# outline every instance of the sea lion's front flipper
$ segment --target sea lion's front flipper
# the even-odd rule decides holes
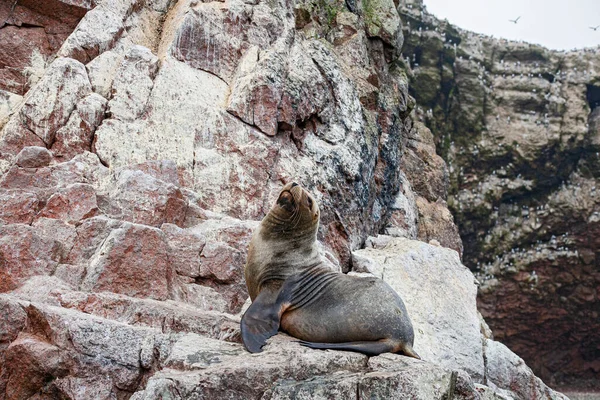
[[[243,342],[246,349],[252,353],[261,352],[263,347],[268,339],[277,333],[280,323],[280,318],[282,307],[281,303],[273,300],[276,294],[269,290],[262,290],[244,314],[241,321],[241,333]]]
[[[376,356],[382,353],[388,352],[392,352],[394,348],[393,344],[383,341],[362,341],[338,343],[316,343],[303,341],[299,341],[300,344],[307,347],[315,349],[326,349],[343,350],[363,353],[368,356]]]

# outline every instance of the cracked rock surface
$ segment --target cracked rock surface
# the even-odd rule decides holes
[[[399,9],[404,25],[405,44],[402,56],[410,70],[410,90],[418,102],[417,117],[432,131],[437,150],[449,164],[449,187],[448,204],[456,220],[464,248],[464,261],[481,283],[478,303],[496,338],[523,357],[542,378],[560,387],[600,391],[600,334],[600,241],[600,51],[598,47],[572,51],[553,51],[536,45],[493,38],[465,31],[437,19],[425,10],[421,1],[404,1]]]
[[[434,135],[417,118],[400,52],[404,38],[395,2],[228,1],[165,0],[54,0],[46,2],[20,1],[13,7],[0,6],[6,21],[0,32],[39,27],[51,44],[41,64],[23,47],[14,77],[0,74],[0,349],[0,399],[12,399],[297,398],[528,399],[565,397],[546,386],[517,355],[493,340],[475,305],[476,285],[472,273],[461,264],[462,243],[447,204],[449,171],[436,152]],[[316,196],[322,211],[318,237],[324,261],[344,273],[379,275],[403,296],[417,333],[415,350],[424,356],[423,362],[392,354],[369,358],[355,353],[306,349],[284,334],[275,336],[260,355],[246,352],[240,342],[239,315],[248,298],[243,273],[249,239],[284,182],[296,180]]]

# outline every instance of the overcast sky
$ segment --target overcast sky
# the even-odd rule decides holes
[[[593,47],[600,45],[600,27],[596,32],[589,28],[600,25],[600,0],[451,0],[423,0],[429,12],[442,19],[446,18],[451,23],[461,28],[476,32],[514,40],[523,40],[528,42],[540,44],[548,48],[569,50],[574,48]],[[515,19],[521,16],[516,25],[508,20]]]

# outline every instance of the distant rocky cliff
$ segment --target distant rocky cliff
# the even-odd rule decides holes
[[[435,137],[421,121],[408,85],[411,68],[402,61],[403,30],[396,4],[389,0],[354,2],[303,1],[91,0],[50,0],[42,2],[22,1],[0,5],[0,43],[8,43],[19,51],[0,52],[0,300],[3,317],[0,321],[0,398],[139,399],[170,398],[335,398],[498,399],[565,398],[547,387],[517,355],[495,340],[475,307],[476,283],[471,272],[461,264],[462,243],[446,202],[450,183],[447,165],[436,152]],[[380,276],[403,296],[416,329],[415,348],[426,361],[413,361],[393,355],[369,358],[359,354],[305,349],[282,334],[273,339],[262,354],[250,355],[239,342],[239,314],[248,298],[242,275],[249,235],[270,206],[283,183],[294,179],[314,194],[323,210],[319,235],[325,261],[339,271]]]
[[[553,51],[534,45],[497,39],[461,30],[428,14],[419,1],[402,3],[400,10],[406,39],[402,57],[410,71],[410,92],[418,102],[417,115],[433,132],[438,153],[448,162],[450,185],[448,202],[458,225],[463,242],[465,264],[475,272],[481,284],[478,304],[496,338],[524,357],[542,377],[560,385],[597,386],[600,379],[600,138],[600,48],[567,52]]]

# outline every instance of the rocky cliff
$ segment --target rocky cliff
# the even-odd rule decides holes
[[[419,105],[417,115],[433,132],[438,153],[448,162],[450,186],[448,203],[458,225],[464,246],[464,261],[481,282],[479,305],[496,338],[524,357],[543,378],[562,386],[597,386],[600,381],[600,252],[600,122],[600,48],[565,52],[549,50],[539,46],[493,38],[464,31],[427,13],[420,1],[402,3],[400,9],[406,41],[403,51],[404,64],[410,68],[410,90]]]
[[[0,53],[2,80],[0,103],[0,294],[4,319],[0,320],[0,397],[9,399],[44,398],[96,399],[207,398],[404,398],[430,399],[565,398],[544,385],[518,356],[493,339],[475,305],[476,283],[470,271],[461,264],[462,243],[447,204],[449,177],[445,162],[436,154],[435,138],[415,112],[401,51],[404,39],[396,4],[388,0],[353,2],[235,0],[207,2],[192,0],[52,0],[41,3],[22,1],[1,5],[0,41],[19,49]],[[322,212],[319,236],[324,257],[335,270],[378,275],[403,295],[416,329],[415,348],[426,361],[412,361],[394,354],[370,358],[359,354],[304,349],[283,334],[273,339],[263,354],[250,355],[239,342],[239,314],[248,297],[242,277],[248,239],[284,181],[301,181],[318,199]],[[16,38],[28,43],[35,39],[44,45],[22,46]]]

